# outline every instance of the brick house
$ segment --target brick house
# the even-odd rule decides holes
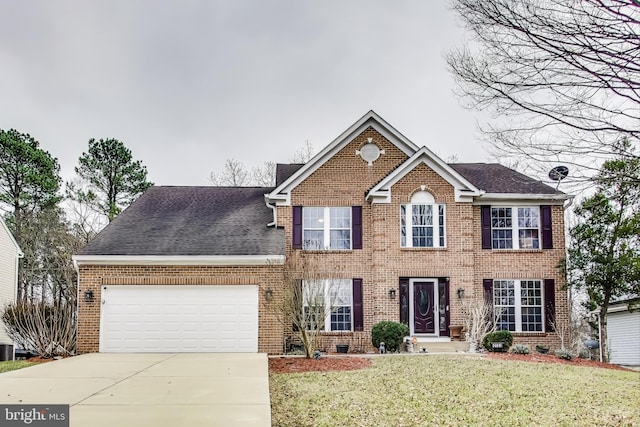
[[[293,253],[303,253],[319,270],[327,272],[326,285],[335,289],[339,297],[325,323],[324,346],[329,351],[337,341],[369,342],[371,327],[380,320],[404,321],[421,342],[449,342],[452,330],[463,322],[462,301],[489,297],[501,310],[500,326],[513,331],[517,343],[559,345],[550,323],[567,316],[567,293],[562,291],[563,279],[556,266],[564,256],[564,202],[570,197],[547,185],[498,164],[472,163],[447,164],[427,148],[417,146],[371,110],[304,165],[278,165],[276,188],[202,187],[153,187],[123,212],[74,258],[79,274],[78,351],[255,351],[282,354],[291,331],[278,321],[272,307],[282,296],[284,268]]]

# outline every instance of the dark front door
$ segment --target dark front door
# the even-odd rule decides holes
[[[435,333],[434,304],[434,297],[435,295],[434,282],[414,282],[413,287],[413,311],[414,333],[419,334],[431,334]]]

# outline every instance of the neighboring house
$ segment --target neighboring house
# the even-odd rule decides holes
[[[19,261],[23,254],[9,229],[4,221],[0,217],[0,316],[7,305],[16,301],[17,293],[18,267]],[[0,319],[0,345],[5,344],[14,344],[7,335],[4,325]]]
[[[514,332],[516,343],[559,345],[550,323],[568,316],[563,277],[556,266],[564,256],[564,202],[571,196],[498,164],[471,163],[447,164],[427,148],[417,146],[371,110],[304,165],[278,165],[276,188],[202,187],[152,187],[74,257],[79,273],[78,351],[256,351],[281,354],[291,330],[280,325],[272,308],[282,296],[284,265],[293,252],[303,252],[338,294],[338,302],[325,324],[327,347],[349,338],[369,343],[371,327],[381,319],[406,322],[411,334],[423,341],[449,341],[452,327],[463,324],[462,301],[489,296],[502,312],[501,325]]]
[[[640,366],[640,296],[628,296],[610,303],[607,313],[607,325],[608,347],[610,355],[610,362],[618,365]]]

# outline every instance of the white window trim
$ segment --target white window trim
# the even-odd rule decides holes
[[[406,248],[446,248],[447,244],[446,231],[447,226],[446,219],[446,204],[426,203],[408,203],[400,205],[405,208],[405,224],[406,230],[405,245],[402,245],[402,211],[400,217],[400,233],[401,247]],[[433,227],[433,236],[434,246],[413,246],[413,216],[412,212],[413,206],[432,206],[433,223],[431,227]],[[443,207],[443,217],[444,239],[444,245],[440,247],[440,225],[439,208]]]
[[[544,284],[544,280],[540,279],[493,279],[493,299],[494,307],[498,308],[501,307],[507,308],[512,306],[499,305],[495,304],[495,283],[507,281],[514,282],[514,303],[515,329],[512,333],[539,333],[546,332],[546,324]],[[536,281],[540,284],[541,298],[541,331],[523,331],[522,326],[521,282],[524,281]]]
[[[353,279],[319,279],[309,281],[303,280],[302,286],[304,287],[307,282],[321,282],[323,289],[324,302],[325,306],[330,308],[325,311],[324,327],[323,332],[353,332],[354,312],[353,285]],[[349,290],[351,314],[351,324],[349,330],[337,330],[335,331],[331,330],[331,314],[333,308],[342,307],[344,305],[339,305],[331,304],[331,297],[329,292],[330,286],[335,283],[337,285],[344,285]],[[307,305],[305,301],[303,301],[303,310]],[[306,294],[303,290],[303,296]]]
[[[302,217],[303,217],[302,224],[303,248],[305,250],[323,250],[327,251],[331,250],[340,251],[347,251],[353,249],[353,216],[352,207],[348,206],[330,206],[326,207],[310,206],[303,206],[303,210]],[[330,209],[335,208],[347,209],[349,212],[349,219],[350,223],[349,232],[349,248],[343,249],[331,248],[331,239],[330,235],[331,229],[331,224]],[[323,220],[321,221],[323,225],[323,236],[324,248],[309,248],[305,246],[304,234],[306,230],[320,230],[317,228],[308,228],[305,224],[304,208],[323,208]]]
[[[514,206],[510,205],[506,206],[498,205],[490,205],[491,219],[491,248],[494,250],[501,250],[505,251],[514,250],[540,250],[542,247],[542,233],[540,207],[537,205],[522,205]],[[519,233],[520,228],[518,225],[518,209],[522,208],[536,209],[538,213],[538,227],[536,228],[538,231],[538,248],[520,248]],[[511,214],[512,226],[509,228],[505,227],[497,228],[493,228],[493,208],[497,209],[504,208],[511,208]],[[497,230],[511,230],[512,234],[511,241],[512,239],[512,248],[497,248],[493,246],[494,239],[493,234],[494,229]],[[525,229],[533,229],[535,228],[526,227]]]

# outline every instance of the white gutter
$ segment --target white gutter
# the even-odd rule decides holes
[[[556,201],[563,201],[574,197],[566,194],[538,194],[516,193],[485,193],[476,197],[477,203],[485,202],[491,200],[502,201],[525,200],[533,200]]]
[[[271,265],[283,265],[285,259],[284,255],[227,255],[183,256],[128,255],[77,255],[72,257],[76,270],[79,266],[86,265],[139,265],[204,266],[248,266]]]

